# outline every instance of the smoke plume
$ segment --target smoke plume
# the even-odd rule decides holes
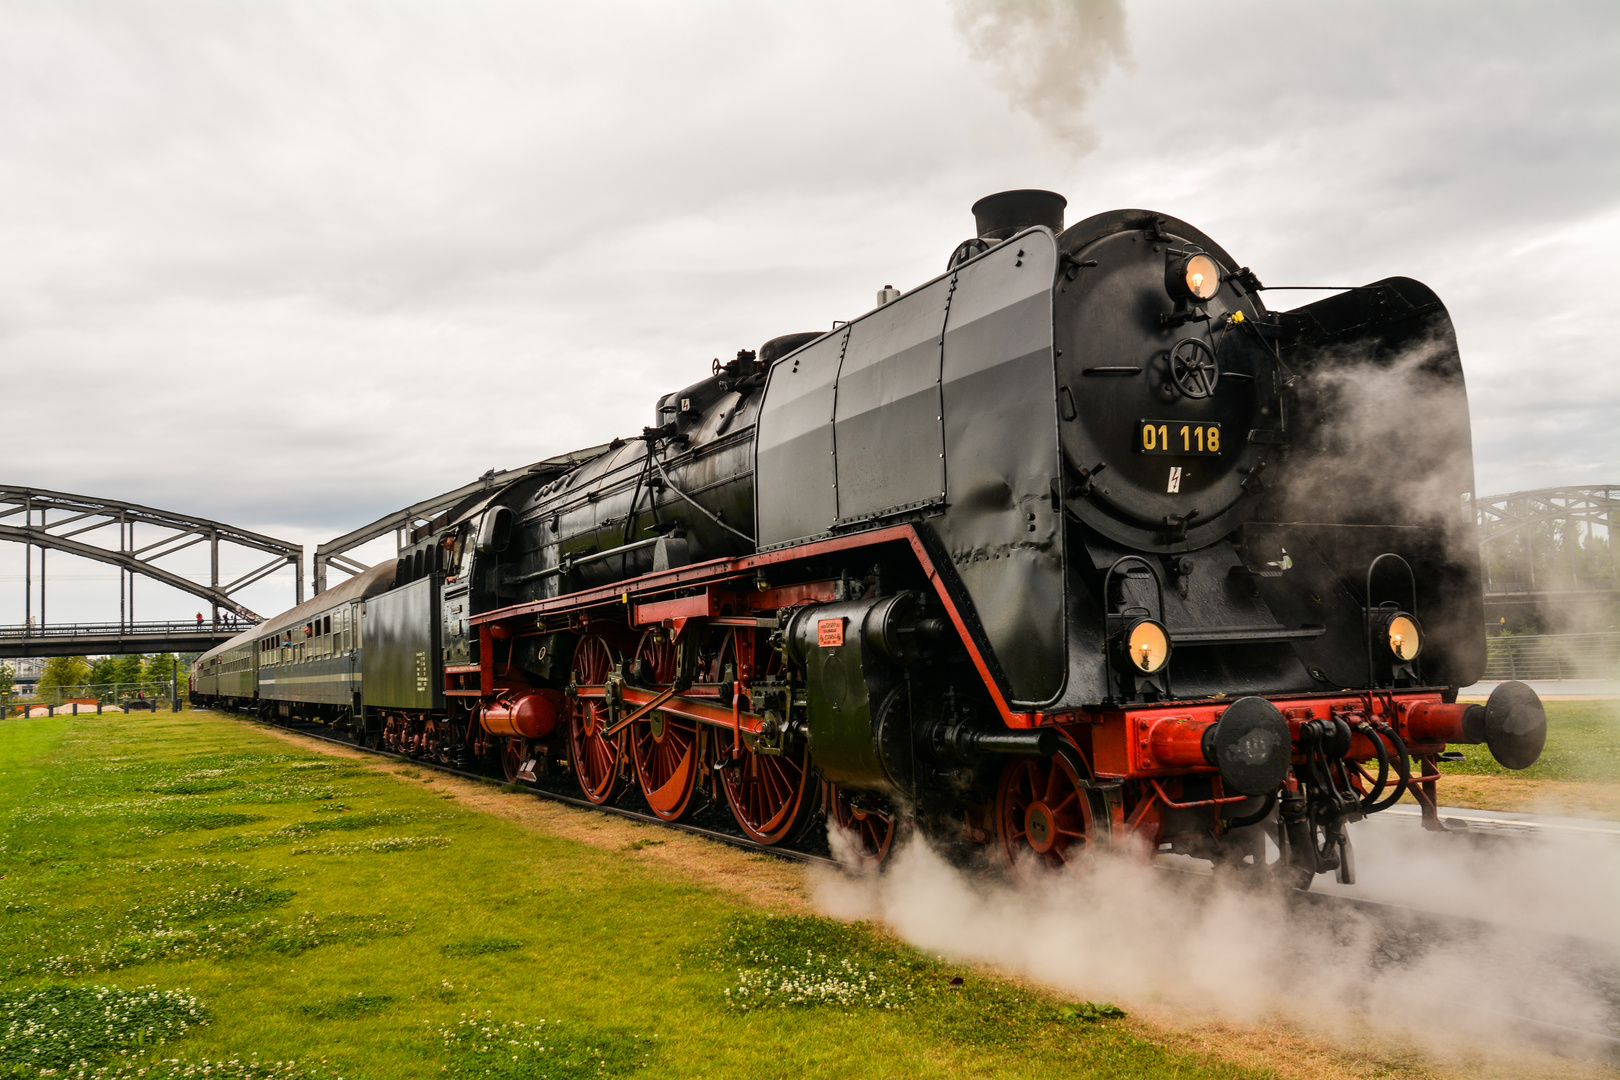
[[[817,904],[830,916],[879,922],[922,950],[1028,977],[1080,998],[1115,1001],[1127,1008],[1168,1008],[1186,1020],[1278,1021],[1359,1043],[1371,1033],[1452,1051],[1538,1040],[1511,1019],[1520,1016],[1583,1031],[1605,1031],[1616,1021],[1612,981],[1620,927],[1607,902],[1620,887],[1620,848],[1612,836],[1478,849],[1456,837],[1425,833],[1409,821],[1373,819],[1354,827],[1361,857],[1359,894],[1489,920],[1485,923],[1443,924],[1369,917],[1350,906],[1307,903],[1280,890],[1116,856],[1099,858],[1079,871],[1020,887],[955,868],[922,841],[899,851],[883,874],[822,874],[814,881]],[[1559,1050],[1595,1052],[1575,1035],[1563,1035]]]
[[[1413,340],[1392,355],[1378,355],[1364,342],[1320,350],[1297,389],[1307,421],[1296,420],[1295,448],[1272,482],[1278,487],[1271,501],[1274,520],[1333,521],[1422,526],[1438,530],[1459,558],[1477,547],[1476,526],[1462,499],[1473,490],[1470,418],[1453,341],[1432,335]]]
[[[992,80],[1018,108],[1031,115],[1048,135],[1080,157],[1096,148],[1100,136],[1086,116],[1089,102],[1113,68],[1132,65],[1124,9],[1120,0],[957,0],[955,21],[974,59],[989,65]]]

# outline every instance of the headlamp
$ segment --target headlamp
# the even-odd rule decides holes
[[[1171,649],[1169,634],[1163,625],[1151,619],[1143,618],[1131,624],[1125,636],[1126,659],[1137,674],[1152,675],[1162,670],[1167,664]]]
[[[1398,612],[1390,617],[1385,624],[1385,644],[1394,659],[1403,663],[1412,661],[1419,655],[1422,645],[1421,632],[1415,618],[1403,612]]]
[[[1220,268],[1212,257],[1199,251],[1172,257],[1167,267],[1166,278],[1166,287],[1172,299],[1179,301],[1206,302],[1214,297],[1219,290],[1221,279]]]

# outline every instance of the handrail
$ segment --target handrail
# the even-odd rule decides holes
[[[200,624],[187,620],[157,622],[61,623],[42,625],[12,624],[0,626],[0,638],[44,639],[49,638],[130,635],[139,635],[156,633],[171,634],[193,633],[202,636],[239,633],[257,624],[243,620],[214,624],[206,621]]]

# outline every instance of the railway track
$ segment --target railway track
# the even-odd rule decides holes
[[[524,791],[541,799],[581,809],[590,810],[707,838],[746,850],[787,860],[836,868],[840,865],[830,855],[784,847],[760,844],[738,833],[729,832],[717,823],[671,822],[626,806],[594,804],[585,799],[557,792],[539,783],[524,784]],[[305,721],[289,721],[269,725],[373,756],[430,768],[456,777],[487,783],[498,783],[493,777],[430,760],[357,744],[350,739],[330,734],[322,724]],[[719,818],[712,810],[699,813],[698,817]]]
[[[1515,1013],[1460,1000],[1438,1003],[1514,1033],[1537,1047],[1564,1055],[1620,1064],[1620,961],[1599,943],[1568,935],[1516,930],[1525,948],[1556,958],[1576,972],[1609,1007],[1609,1023],[1604,1031]],[[1378,953],[1371,967],[1379,971],[1441,947],[1460,949],[1503,932],[1503,926],[1476,918],[1453,915],[1382,900],[1311,892],[1290,893],[1293,910],[1356,914],[1379,927]],[[841,865],[827,853],[759,844],[720,825],[721,812],[712,807],[698,814],[711,820],[673,823],[628,806],[600,805],[534,783],[523,786],[525,791],[540,799],[702,837],[748,851],[805,864],[837,868]],[[323,725],[302,720],[270,724],[279,729],[376,757],[428,768],[460,778],[494,784],[495,778],[435,761],[364,746],[330,733]],[[1184,879],[1188,887],[1209,873],[1161,864],[1160,870]],[[1362,984],[1369,991],[1387,992],[1369,979]],[[1525,830],[1518,836],[1533,837],[1538,830]],[[1432,998],[1422,1003],[1434,1007]]]

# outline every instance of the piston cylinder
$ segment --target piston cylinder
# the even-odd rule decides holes
[[[480,719],[484,730],[491,735],[527,738],[543,738],[551,734],[563,713],[566,703],[564,695],[560,691],[542,689],[527,691],[500,699],[482,709]]]

